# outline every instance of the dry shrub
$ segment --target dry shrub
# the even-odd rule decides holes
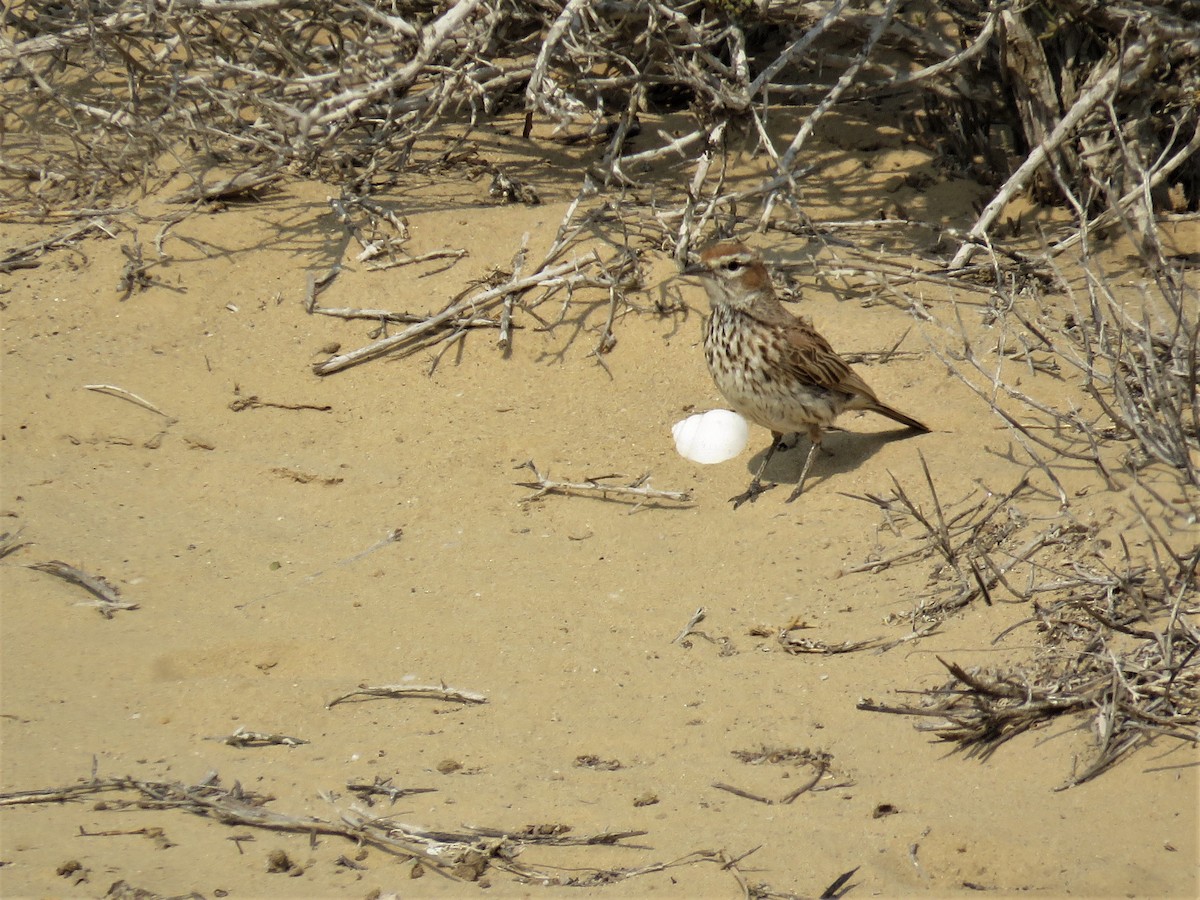
[[[18,0],[3,11],[4,171],[25,183],[9,196],[49,205],[99,203],[119,188],[150,183],[181,168],[198,179],[219,163],[260,174],[281,171],[347,184],[353,194],[368,194],[401,178],[422,135],[436,134],[443,153],[480,123],[512,111],[589,131],[607,143],[603,158],[590,174],[616,186],[638,182],[646,160],[684,157],[704,172],[732,134],[743,130],[771,160],[772,178],[742,192],[720,192],[717,183],[694,182],[683,229],[664,227],[672,243],[693,244],[691,225],[737,207],[760,206],[764,222],[780,199],[794,204],[803,148],[819,118],[836,105],[865,100],[892,110],[896,120],[985,182],[1001,184],[1043,145],[1053,166],[1034,166],[1012,187],[1052,195],[1057,171],[1084,197],[1087,212],[1129,204],[1128,194],[1148,180],[1156,208],[1195,209],[1200,198],[1196,164],[1199,31],[1196,2],[1093,4],[1069,0],[1022,6],[972,2],[851,4],[847,2],[571,0],[566,5],[535,0],[461,0],[454,4],[374,0],[137,0],[48,4]],[[680,134],[644,134],[652,147],[630,154],[626,143],[640,115],[685,112],[693,125]],[[787,146],[776,146],[765,125],[771,106],[780,102],[816,104]]]

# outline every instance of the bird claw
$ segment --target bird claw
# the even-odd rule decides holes
[[[790,503],[794,501],[802,494],[803,490],[803,484],[798,484],[797,486],[785,502]]]
[[[752,503],[756,500],[758,496],[773,488],[777,487],[776,483],[764,484],[756,479],[751,482],[746,491],[729,499],[735,509],[748,501]]]

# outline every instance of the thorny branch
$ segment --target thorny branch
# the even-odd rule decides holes
[[[946,9],[885,3],[882,9],[835,0],[804,4],[581,0],[555,5],[459,0],[432,11],[406,0],[386,6],[349,0],[317,4],[287,0],[221,3],[210,0],[113,0],[77,18],[73,5],[14,4],[0,36],[0,75],[11,88],[0,103],[21,136],[0,158],[4,173],[24,179],[36,204],[64,196],[83,202],[121,186],[163,178],[174,163],[194,181],[177,199],[193,203],[250,197],[285,173],[323,178],[363,197],[397,182],[410,168],[454,159],[480,125],[516,111],[532,149],[567,132],[604,144],[598,159],[579,160],[588,180],[616,189],[612,210],[625,226],[658,228],[657,243],[673,248],[696,246],[699,228],[719,214],[745,215],[767,227],[777,207],[802,215],[807,139],[827,112],[882,98],[902,101],[901,126],[998,190],[949,262],[956,271],[980,248],[993,248],[1004,207],[1022,189],[1053,193],[1056,172],[1074,185],[1096,180],[1107,189],[1089,193],[1079,225],[1113,207],[1128,210],[1144,201],[1138,184],[1182,190],[1184,205],[1194,209],[1200,194],[1193,161],[1198,122],[1194,98],[1200,86],[1200,26],[1181,0],[1141,0],[1108,6],[1065,0],[1021,7],[971,0]],[[741,146],[768,159],[765,175],[754,186],[726,189],[723,174]],[[776,146],[772,105],[811,102],[786,146]],[[650,111],[683,114],[680,128],[649,127]],[[668,185],[664,163],[696,180]],[[629,188],[655,186],[655,200],[638,199]],[[1004,128],[1015,136],[1008,146],[995,136]],[[56,110],[53,118],[36,113],[42,103]]]

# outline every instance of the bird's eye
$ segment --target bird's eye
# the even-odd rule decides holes
[[[743,263],[739,260],[734,259],[726,262],[725,269],[730,272],[737,272],[743,267]]]

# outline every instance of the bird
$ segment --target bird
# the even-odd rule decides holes
[[[712,307],[704,332],[704,350],[708,369],[719,391],[741,416],[771,431],[772,443],[746,491],[730,499],[735,509],[773,487],[760,481],[766,466],[787,435],[804,432],[812,442],[798,482],[787,503],[799,497],[825,431],[843,411],[868,410],[891,419],[918,433],[931,431],[924,423],[880,401],[874,392],[806,318],[793,315],[778,300],[762,258],[739,241],[714,242],[701,251],[698,262],[685,268],[684,274],[700,276]]]

